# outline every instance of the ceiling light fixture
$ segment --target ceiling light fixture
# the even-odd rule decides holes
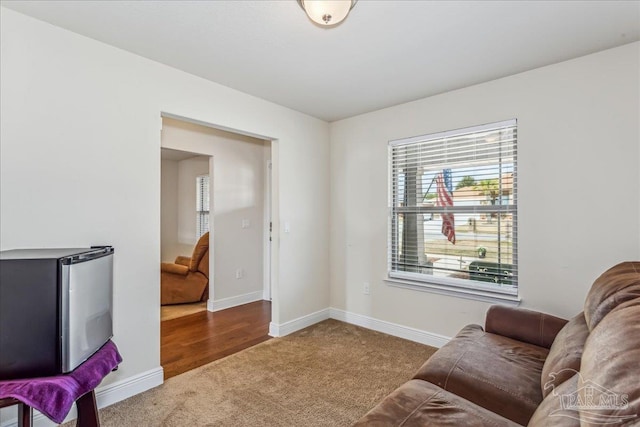
[[[312,21],[323,27],[332,27],[343,21],[347,16],[350,11],[355,5],[358,0],[297,0],[298,3]]]

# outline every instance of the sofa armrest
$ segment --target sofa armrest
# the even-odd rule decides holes
[[[163,262],[162,264],[161,262],[161,272],[169,273],[174,274],[185,276],[187,275],[189,271],[188,267],[183,265]]]
[[[174,262],[176,264],[177,264],[189,267],[191,262],[191,258],[190,257],[182,256],[177,256]]]
[[[569,321],[554,316],[535,311],[514,307],[495,305],[489,308],[486,316],[485,331],[491,333],[499,335],[547,348],[550,348],[557,334],[564,326]]]

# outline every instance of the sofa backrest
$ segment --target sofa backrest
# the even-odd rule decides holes
[[[558,334],[551,347],[542,372],[541,382],[544,399],[530,420],[529,426],[567,426],[590,425],[638,425],[640,421],[640,262],[627,262],[616,265],[601,275],[594,283],[586,298],[584,312],[570,320]]]
[[[191,257],[191,262],[189,268],[192,272],[200,271],[208,277],[208,270],[209,236],[209,232],[207,232],[201,236],[195,246],[193,253]],[[200,265],[204,262],[207,265]]]
[[[580,313],[569,321],[557,335],[550,349],[542,370],[541,378],[542,396],[545,397],[561,384],[576,374],[580,369],[581,360],[585,343],[589,334],[584,314]]]
[[[640,262],[625,262],[612,267],[596,279],[587,295],[584,307],[584,314],[589,330],[593,330],[602,319],[612,310],[626,301],[636,299],[640,296]]]
[[[203,274],[208,278],[209,276],[209,250],[207,246],[207,250],[204,253],[199,264],[198,265],[197,270]]]

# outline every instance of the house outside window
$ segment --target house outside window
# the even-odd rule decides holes
[[[196,177],[196,239],[198,239],[204,234],[209,231],[209,222],[210,200],[209,179],[209,175],[204,175]]]
[[[508,299],[517,297],[518,270],[517,265],[517,120],[502,122],[392,141],[389,144],[390,179],[389,202],[388,274],[391,281],[398,279],[415,285],[483,295],[500,295]]]

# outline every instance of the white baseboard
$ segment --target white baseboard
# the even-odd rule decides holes
[[[162,384],[164,379],[162,366],[134,376],[96,389],[96,400],[98,408],[103,408],[130,397],[138,394]],[[33,423],[33,427],[51,427],[59,425],[50,420],[39,412],[34,410]],[[75,404],[63,422],[67,422],[77,418],[77,413]],[[0,427],[17,427],[17,415],[16,418],[10,419],[2,423]],[[15,409],[6,408],[15,412]]]
[[[278,337],[285,336],[302,329],[327,319],[329,318],[330,309],[324,309],[281,324],[270,323],[269,330],[269,335],[273,337]]]
[[[222,310],[253,302],[263,300],[263,290],[231,297],[218,300],[213,300],[209,299],[207,302],[207,310],[213,312]]]
[[[285,336],[302,329],[329,318],[341,321],[412,341],[439,348],[451,340],[451,338],[441,335],[405,326],[342,310],[333,308],[329,308],[312,313],[282,324],[276,324],[271,322],[269,328],[269,335],[273,337],[278,337]]]
[[[437,334],[385,321],[380,320],[367,316],[349,312],[340,309],[330,308],[330,318],[370,329],[390,335],[427,345],[439,348],[451,340],[451,338]]]
[[[97,389],[96,394],[97,405],[99,408],[106,407],[130,397],[151,389],[163,384],[164,380],[164,374],[162,366],[105,386]]]

